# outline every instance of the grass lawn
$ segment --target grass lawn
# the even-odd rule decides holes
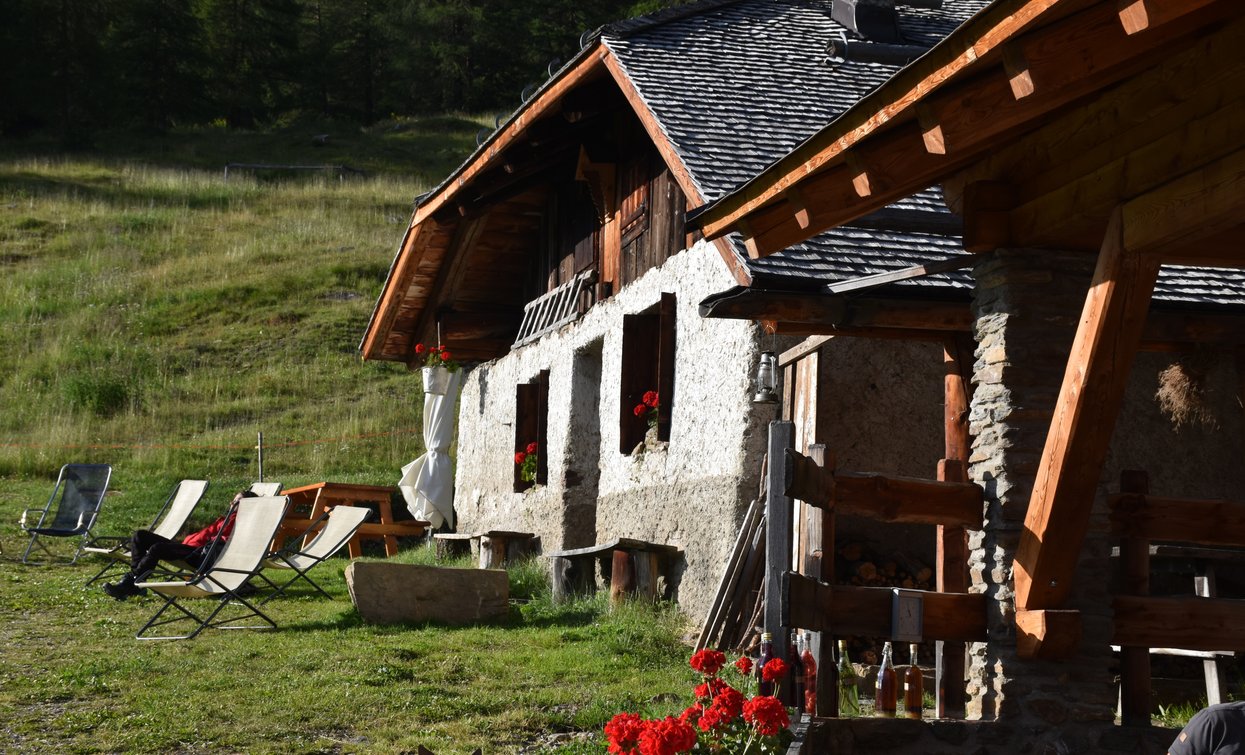
[[[210,632],[190,642],[139,642],[132,635],[156,609],[155,598],[117,603],[84,583],[99,566],[26,567],[17,562],[25,543],[16,524],[23,509],[44,505],[62,463],[112,463],[113,478],[100,521],[100,534],[124,534],[148,523],[179,478],[208,478],[212,484],[192,526],[201,526],[257,476],[255,442],[263,432],[265,478],[294,486],[323,480],[393,485],[402,465],[422,453],[420,380],[403,365],[362,363],[356,350],[417,196],[446,175],[473,145],[478,122],[449,118],[334,134],[323,148],[302,133],[246,134],[210,130],[140,138],[101,135],[92,154],[57,155],[36,143],[0,144],[0,421],[0,751],[31,753],[119,752],[396,753],[427,746],[437,753],[602,752],[601,726],[617,711],[671,712],[686,704],[689,677],[680,616],[670,611],[630,610],[611,613],[595,602],[553,607],[531,568],[514,574],[512,595],[522,598],[505,624],[465,628],[364,626],[345,595],[342,558],[317,568],[317,578],[335,598],[295,597],[270,603],[277,632]],[[321,175],[222,175],[224,162],[335,163],[365,168],[368,175],[342,181]],[[398,558],[426,558],[416,548]]]
[[[92,559],[74,566],[32,567],[17,563],[20,541],[6,527],[0,573],[0,722],[0,751],[39,753],[147,752],[348,753],[411,753],[421,744],[438,753],[467,753],[479,746],[487,753],[602,753],[601,727],[618,710],[673,713],[685,702],[691,678],[679,615],[670,609],[634,606],[611,612],[603,600],[591,598],[559,606],[550,602],[541,565],[534,563],[511,570],[512,611],[508,621],[483,627],[375,626],[362,623],[347,594],[342,573],[348,561],[339,557],[317,568],[314,575],[334,598],[328,601],[303,587],[266,605],[279,627],[276,631],[206,631],[194,640],[145,642],[132,635],[160,605],[152,596],[117,602],[84,583],[100,565]],[[427,547],[415,547],[398,555],[400,561],[432,562]]]

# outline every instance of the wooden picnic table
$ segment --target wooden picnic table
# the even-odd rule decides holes
[[[395,487],[330,482],[326,481],[284,490],[280,494],[289,497],[289,506],[278,535],[278,541],[305,533],[310,537],[309,526],[322,514],[337,505],[375,504],[377,516],[361,524],[356,534],[348,543],[349,556],[356,559],[362,555],[361,540],[366,539],[383,539],[387,557],[398,553],[397,536],[421,536],[425,531],[429,522],[414,519],[395,521],[392,512],[391,497]],[[281,542],[276,542],[274,547],[279,547]]]

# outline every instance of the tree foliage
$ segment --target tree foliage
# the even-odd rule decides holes
[[[88,143],[92,132],[106,128],[157,128],[218,122],[237,128],[263,127],[301,119],[339,119],[368,125],[389,116],[453,112],[511,111],[520,104],[524,87],[539,83],[578,50],[582,33],[614,20],[676,4],[681,0],[326,0],[7,0],[0,36],[0,62],[7,74],[0,79],[0,137],[52,129],[71,144]]]

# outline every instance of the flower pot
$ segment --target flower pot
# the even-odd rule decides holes
[[[447,393],[451,379],[451,372],[445,367],[435,366],[437,367],[422,367],[422,374],[424,385],[424,390],[425,394],[443,395]]]

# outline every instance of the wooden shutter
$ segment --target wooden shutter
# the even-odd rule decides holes
[[[676,295],[671,292],[663,292],[659,306],[657,352],[656,356],[657,372],[656,382],[660,402],[658,414],[658,436],[660,440],[669,441],[670,437],[672,409],[674,398],[677,324],[676,319]]]
[[[537,396],[536,419],[537,426],[536,437],[539,446],[536,482],[543,485],[548,483],[548,447],[547,438],[549,382],[550,370],[541,370],[538,375],[535,382]]]

